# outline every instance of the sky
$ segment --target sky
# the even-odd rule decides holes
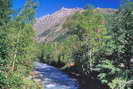
[[[36,16],[37,18],[48,14],[51,14],[60,9],[63,7],[66,8],[84,8],[86,5],[91,4],[95,6],[95,7],[104,8],[118,8],[120,6],[121,0],[37,0],[38,2],[38,7],[36,12]],[[16,10],[21,8],[21,6],[22,8],[25,2],[25,0],[13,0],[13,8],[16,9]]]

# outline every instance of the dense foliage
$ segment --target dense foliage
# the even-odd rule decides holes
[[[24,6],[20,11],[15,13],[11,8],[11,0],[0,0],[0,89],[39,89],[38,85],[33,81],[28,79],[29,72],[32,70],[32,64],[38,56],[41,61],[51,64],[54,63],[64,64],[60,67],[65,68],[75,66],[78,73],[88,76],[93,73],[97,73],[97,77],[102,83],[107,85],[111,89],[132,89],[133,85],[133,69],[132,71],[133,65],[133,24],[133,2],[129,1],[125,3],[116,11],[114,11],[114,14],[107,14],[100,11],[100,9],[95,9],[91,7],[87,6],[85,9],[78,12],[74,15],[69,17],[63,26],[67,31],[62,37],[58,39],[53,42],[46,42],[38,45],[34,39],[35,35],[32,26],[34,22],[34,17],[36,5],[32,0],[28,0]],[[40,48],[37,47],[40,46]]]
[[[111,25],[112,26],[110,30],[110,32],[112,36],[113,46],[112,57],[109,61],[109,59],[107,59],[97,66],[99,67],[101,72],[99,76],[101,80],[105,83],[108,83],[111,89],[117,89],[115,88],[122,89],[129,88],[133,84],[132,80],[133,78],[132,73],[133,75],[132,65],[133,49],[133,25],[132,27],[133,21],[133,2],[126,2],[128,3],[124,3],[124,4],[116,13],[113,17],[113,19]]]
[[[69,18],[68,19],[64,25],[64,29],[69,29],[65,35],[65,40],[63,40],[52,42],[42,44],[42,50],[41,59],[45,62],[49,63],[50,62],[59,62],[64,63],[67,67],[76,66],[80,74],[82,73],[88,76],[91,73],[96,72],[98,73],[97,78],[98,78],[102,81],[101,82],[107,85],[112,89],[131,89],[133,86],[132,87],[133,82],[132,77],[133,79],[133,72],[131,63],[133,56],[133,24],[133,2],[128,2],[124,3],[120,9],[116,11],[114,11],[114,14],[108,14],[104,13],[104,14],[98,9],[90,9],[90,8],[83,11],[81,11],[77,13],[73,16]]]
[[[0,0],[0,41],[0,89],[39,89],[34,82],[26,78],[30,74],[27,74],[31,71],[32,67],[32,64],[37,55],[38,50],[36,44],[37,43],[33,40],[34,34],[32,27],[33,19],[34,21],[35,7],[36,7],[34,2],[31,0],[27,0],[27,1],[24,7],[20,12],[17,12],[17,15],[14,16],[12,12],[14,11],[12,10],[11,9],[11,0]]]
[[[45,59],[59,60],[66,63],[67,62],[72,63],[74,62],[75,64],[80,66],[81,70],[84,70],[84,68],[86,72],[88,71],[87,68],[89,68],[91,72],[92,70],[98,62],[99,64],[99,59],[95,57],[100,57],[100,56],[105,50],[102,49],[106,48],[106,41],[112,38],[111,37],[110,35],[109,37],[105,24],[106,23],[104,15],[101,15],[103,14],[97,11],[99,10],[87,10],[76,14],[68,19],[66,23],[64,24],[64,28],[65,28],[69,29],[65,35],[69,35],[68,36],[65,40],[58,42],[48,43],[48,46],[45,42],[44,48],[45,52],[42,52],[45,54],[42,54],[45,61]],[[52,57],[50,58],[44,58],[47,56]],[[99,52],[99,51],[101,51],[100,55]],[[52,48],[51,46],[52,44]]]

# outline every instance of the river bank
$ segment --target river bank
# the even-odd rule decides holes
[[[77,80],[77,81],[79,85],[79,89],[109,89],[107,86],[102,84],[99,79],[96,78],[97,74],[98,73],[93,73],[89,75],[88,76],[80,73],[78,73],[74,70],[76,69],[65,69],[67,70],[62,70],[69,75],[71,77]]]
[[[59,64],[61,63],[56,63],[52,62],[51,64],[50,62],[50,66],[57,68],[60,72],[61,71],[67,75],[72,79],[76,81],[78,85],[78,88],[76,89],[110,89],[105,85],[104,85],[99,81],[101,80],[98,80],[96,76],[99,74],[97,73],[92,73],[88,75],[86,75],[78,71],[76,66],[70,67],[66,67],[68,68],[62,69],[63,65],[64,67],[63,63]]]

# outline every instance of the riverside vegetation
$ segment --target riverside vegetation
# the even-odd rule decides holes
[[[68,68],[74,66],[74,70],[75,70],[82,76],[90,76],[90,74],[96,73],[96,78],[97,78],[110,89],[132,89],[133,87],[133,71],[132,67],[133,47],[133,2],[127,1],[129,2],[124,2],[119,9],[114,12],[113,14],[109,14],[103,13],[98,9],[94,9],[94,8],[88,6],[85,10],[77,12],[75,15],[69,17],[65,23],[63,27],[69,30],[63,35],[57,39],[52,42],[46,42],[41,44],[41,47],[42,53],[40,57],[42,61],[46,63],[53,64],[57,63],[57,66],[63,64],[65,65],[62,67],[62,69]]]
[[[62,35],[55,40],[50,42],[38,43],[34,40],[35,34],[33,30],[32,25],[34,21],[34,17],[36,5],[32,0],[28,0],[24,6],[19,12],[15,13],[11,8],[11,0],[0,0],[0,89],[42,89],[39,85],[33,81],[28,79],[27,78],[32,70],[32,64],[37,57],[43,62],[50,64],[53,62],[57,63],[58,65],[62,65],[60,69],[66,69],[74,65],[74,70],[82,76],[90,76],[90,74],[96,73],[96,78],[97,78],[110,89],[133,89],[133,68],[132,64],[133,54],[133,2],[129,1],[122,4],[121,7],[112,14],[108,14],[100,12],[99,10],[88,6],[88,7],[81,11],[76,12],[76,13],[68,18],[63,25],[63,29],[68,29],[66,33]]]
[[[0,0],[0,89],[40,89],[40,85],[29,79],[28,80],[29,72],[32,71],[32,64],[37,55],[38,51],[36,43],[33,39],[34,35],[34,30],[33,32],[32,26],[34,18],[35,11],[36,5],[32,0],[27,0],[27,1],[24,6],[20,11],[16,12],[12,10],[12,1],[10,0]]]

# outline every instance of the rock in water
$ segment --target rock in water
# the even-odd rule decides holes
[[[56,68],[49,65],[36,62],[35,65],[36,72],[37,70],[39,72],[43,75],[41,80],[43,80],[44,88],[45,89],[78,89],[78,83],[76,83],[76,81],[68,76],[68,75],[63,72],[62,72]]]

